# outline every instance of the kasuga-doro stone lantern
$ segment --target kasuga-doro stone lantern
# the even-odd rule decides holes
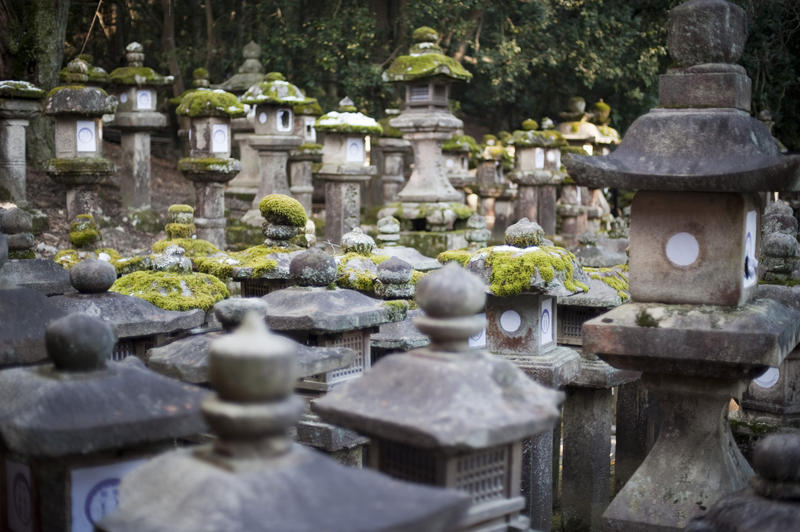
[[[607,157],[568,156],[565,162],[571,177],[581,185],[638,190],[632,205],[630,233],[630,289],[632,301],[583,324],[584,351],[595,354],[617,368],[642,371],[642,382],[658,401],[662,415],[659,437],[649,454],[603,514],[603,530],[680,531],[694,515],[702,515],[721,495],[742,488],[754,473],[732,440],[727,413],[730,397],[738,397],[748,382],[769,366],[778,367],[799,340],[800,322],[796,296],[786,286],[760,290],[756,278],[761,206],[757,191],[797,189],[798,157],[782,157],[766,126],[749,115],[752,83],[741,66],[734,64],[742,54],[746,37],[745,11],[725,0],[690,0],[670,11],[667,43],[674,65],[660,80],[660,106],[634,121],[620,146]]]
[[[413,32],[414,44],[407,55],[396,58],[382,75],[384,81],[402,84],[405,90],[405,105],[401,114],[388,122],[403,133],[405,139],[411,142],[414,155],[414,168],[405,187],[398,194],[399,205],[390,206],[380,212],[379,217],[392,215],[401,220],[409,229],[442,231],[452,229],[455,221],[470,216],[465,212],[454,212],[454,207],[463,205],[463,195],[450,184],[442,153],[442,144],[464,125],[462,121],[454,116],[449,109],[450,84],[454,81],[467,81],[473,76],[455,60],[445,55],[437,43],[440,35],[430,27],[421,27]],[[425,215],[432,210],[442,211],[433,218]],[[464,245],[448,245],[445,249],[456,249]]]
[[[529,530],[528,520],[520,514],[525,502],[520,495],[522,440],[550,430],[558,417],[562,394],[537,384],[507,360],[468,347],[468,338],[485,327],[485,320],[475,314],[483,308],[486,288],[479,278],[454,264],[449,264],[419,281],[415,299],[426,314],[414,320],[417,328],[431,337],[431,346],[383,358],[359,379],[343,384],[311,404],[323,420],[355,430],[371,438],[369,457],[373,468],[400,479],[458,489],[471,495],[473,504],[458,530]]]
[[[234,95],[218,89],[210,90],[198,89],[184,97],[176,112],[180,116],[188,116],[190,120],[189,138],[190,148],[189,157],[181,159],[177,166],[187,179],[194,183],[196,199],[194,222],[197,228],[198,237],[212,243],[220,249],[224,249],[226,244],[225,229],[225,212],[224,184],[234,178],[241,168],[239,161],[230,157],[231,147],[231,119],[245,115],[244,107]]]
[[[143,46],[136,42],[132,42],[125,47],[128,66],[113,69],[110,75],[110,81],[119,102],[117,112],[111,125],[121,130],[122,157],[123,161],[120,171],[120,189],[123,207],[137,209],[148,209],[151,203],[151,172],[150,139],[152,130],[163,128],[167,125],[167,116],[156,111],[158,102],[157,89],[172,82],[172,76],[161,76],[151,68],[144,66],[144,57]]]
[[[29,123],[29,119],[36,117],[41,113],[42,106],[41,101],[44,96],[43,90],[26,81],[5,80],[0,82],[0,201],[11,201],[22,207],[27,206],[26,187],[26,149],[25,130]]]
[[[109,160],[102,157],[102,115],[115,113],[118,101],[100,88],[82,85],[88,81],[88,67],[84,61],[76,59],[67,64],[68,85],[56,87],[47,96],[44,107],[44,114],[55,118],[55,157],[48,162],[46,169],[48,176],[56,182],[66,186],[66,208],[67,220],[71,221],[79,214],[98,214],[99,210],[96,186],[104,178],[115,172],[115,165]]]
[[[381,135],[382,128],[375,120],[357,111],[350,98],[345,98],[339,102],[339,110],[330,112],[322,116],[315,122],[314,127],[322,138],[322,166],[318,174],[321,179],[325,181],[325,238],[334,243],[341,243],[342,236],[360,225],[361,185],[377,173],[376,167],[370,164],[368,153],[368,135]]]

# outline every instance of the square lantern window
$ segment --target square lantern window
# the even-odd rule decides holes
[[[426,102],[430,100],[429,93],[429,85],[415,85],[409,87],[408,97],[408,101],[413,103],[416,102]]]
[[[464,170],[468,170],[469,168],[469,164],[468,157],[465,153],[460,156],[460,161],[462,169]]]
[[[556,308],[552,297],[544,296],[537,294],[523,293],[513,296],[499,297],[491,295],[487,297],[486,310],[487,323],[486,338],[487,349],[493,353],[509,355],[531,355],[542,354],[556,347],[555,337],[556,317]]]
[[[97,123],[93,120],[78,120],[76,123],[76,152],[97,152]]]
[[[436,84],[432,87],[434,88],[433,98],[438,101],[446,101],[447,97],[447,87],[442,84]]]
[[[608,309],[600,308],[595,308],[567,305],[558,305],[558,312],[557,344],[564,345],[582,346],[582,324],[587,321],[603,313]]]
[[[684,303],[738,306],[749,300],[757,288],[758,219],[761,209],[759,197],[754,194],[692,192],[660,192],[642,191],[635,196],[632,206],[631,228],[630,285],[632,299],[643,302]]]
[[[140,89],[136,91],[136,109],[142,111],[155,109],[155,101],[154,92],[150,90],[144,89]]]
[[[534,153],[534,165],[536,169],[544,169],[545,165],[545,149],[536,147]]]
[[[322,374],[305,378],[297,386],[302,389],[321,391],[327,391],[333,386],[360,376],[371,367],[371,356],[370,337],[371,329],[365,330],[350,331],[340,334],[315,337],[309,337],[308,341],[309,345],[315,345],[321,347],[342,347],[351,349],[356,353],[351,366],[335,370]]]
[[[293,285],[289,280],[280,278],[274,279],[254,278],[256,279],[243,279],[239,280],[241,297],[261,297],[270,293]]]
[[[228,153],[230,150],[229,125],[225,124],[212,124],[212,153]]]
[[[119,102],[124,105],[128,103],[129,99],[127,92],[122,92],[119,96]]]
[[[280,132],[291,132],[293,127],[293,115],[291,109],[282,108],[277,110],[277,117],[276,130]]]
[[[316,143],[316,131],[314,127],[315,119],[307,116],[304,120],[304,130],[303,134],[305,142],[312,143]]]
[[[348,137],[346,143],[346,161],[349,163],[363,163],[365,159],[365,152],[364,137]]]
[[[561,166],[561,150],[558,148],[551,148],[546,151],[546,167],[555,170],[559,170]]]

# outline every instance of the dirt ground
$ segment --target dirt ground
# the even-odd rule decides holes
[[[101,215],[97,218],[103,238],[103,247],[112,247],[125,254],[142,252],[149,249],[153,242],[166,237],[162,227],[166,221],[166,211],[171,204],[178,203],[194,204],[194,188],[177,169],[177,154],[166,158],[153,155],[151,159],[152,193],[152,209],[159,218],[159,233],[148,232],[134,226],[131,218],[120,204],[119,175],[112,176],[110,182],[99,187]],[[65,211],[65,187],[55,183],[42,171],[29,166],[27,173],[27,195],[30,207],[41,210],[48,216],[49,228],[37,235],[34,249],[37,257],[50,258],[59,250],[71,248],[68,239],[68,224]],[[118,169],[122,166],[120,145],[105,141],[103,148],[103,156],[114,161]],[[170,151],[165,149],[154,150],[163,153]]]

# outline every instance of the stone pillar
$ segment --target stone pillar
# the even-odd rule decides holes
[[[224,215],[224,184],[214,182],[208,183],[194,182],[196,203],[195,208],[196,215],[194,221],[197,228],[197,234],[199,238],[211,242],[220,249],[224,249],[226,244],[225,228],[226,222]]]
[[[382,199],[384,204],[397,201],[399,192],[403,186],[405,179],[405,158],[406,154],[410,149],[410,144],[407,140],[400,138],[380,137],[378,143],[383,153],[383,170],[381,174]]]
[[[557,190],[556,186],[550,185],[538,186],[538,218],[537,218],[546,235],[556,235]]]
[[[658,407],[640,380],[636,381],[620,385],[617,390],[615,468],[613,490],[615,494],[622,488],[642,463],[650,450],[658,434]]]
[[[562,193],[556,210],[561,217],[561,224],[560,233],[564,240],[564,245],[568,247],[577,245],[578,237],[586,230],[587,222],[586,209],[581,203],[581,196],[583,187],[579,187],[574,185],[564,185],[562,188]]]
[[[405,132],[404,137],[413,145],[414,161],[414,169],[405,187],[398,194],[398,199],[404,202],[462,201],[461,194],[451,186],[444,171],[441,144],[450,137],[449,132],[433,131],[426,131],[421,121],[419,127],[412,123],[411,128],[420,127],[422,131]],[[404,124],[405,120],[412,120],[419,114],[419,119],[423,120],[427,113],[403,113],[391,121],[392,125],[404,131],[409,127]],[[453,122],[452,129],[460,127],[461,121],[449,114],[442,114],[441,121],[449,119]],[[438,113],[429,113],[433,115]]]
[[[312,179],[313,175],[312,170],[313,164],[322,161],[321,153],[318,147],[307,150],[299,150],[292,152],[289,159],[290,179],[291,184],[289,188],[291,195],[301,203],[309,217],[312,213],[312,200],[313,190]]]
[[[28,119],[38,116],[41,112],[41,105],[40,100],[44,95],[44,91],[25,81],[0,81],[0,201],[10,200],[21,207],[27,206],[26,187],[26,152],[25,129],[29,123]]]
[[[368,180],[370,176],[347,175],[337,176],[330,175],[321,176],[325,181],[326,204],[325,211],[325,239],[335,243],[341,242],[341,237],[360,225],[360,188],[362,182]]]
[[[124,133],[121,137],[122,157],[125,162],[120,169],[120,186],[123,205],[135,208],[149,207],[151,200],[150,132],[137,131],[130,133]]]
[[[262,143],[262,139],[254,138],[254,135],[250,140],[250,144],[257,150],[260,161],[261,174],[261,178],[253,204],[255,208],[262,197],[269,194],[280,194],[289,195],[288,169],[289,151],[281,149],[277,150],[270,149],[271,142],[269,141]]]

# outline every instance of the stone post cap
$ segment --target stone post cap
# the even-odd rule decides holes
[[[449,351],[462,351],[467,349],[467,339],[485,327],[485,319],[475,315],[483,309],[486,299],[486,287],[480,278],[454,263],[449,263],[439,270],[422,278],[417,285],[415,299],[420,308],[426,313],[413,321],[420,331],[430,336],[434,349]]]
[[[667,46],[671,57],[682,66],[689,66],[708,63],[736,63],[743,52],[747,35],[746,14],[742,8],[725,0],[690,0],[671,10],[669,14]]]
[[[80,313],[73,313],[52,322],[47,326],[45,333],[45,342],[48,355],[58,370],[67,372],[74,371],[91,371],[105,368],[106,362],[111,356],[116,341],[116,337],[110,325],[99,318]]]
[[[344,234],[341,239],[341,244],[346,252],[355,252],[364,255],[369,255],[375,249],[376,245],[374,239],[363,231],[360,227],[355,227],[349,232]]]
[[[335,259],[319,247],[315,247],[301,253],[294,257],[289,266],[290,276],[295,279],[300,286],[324,287],[329,285],[336,280],[337,272],[337,267]]]
[[[246,59],[258,59],[260,56],[262,51],[260,45],[252,40],[243,46],[243,57]]]
[[[266,302],[259,298],[229,298],[221,301],[214,305],[214,315],[226,331],[231,331],[242,323],[245,316],[250,313],[254,313],[266,319],[268,306]]]
[[[800,435],[791,433],[781,433],[770,435],[760,440],[754,449],[753,462],[754,468],[758,476],[753,480],[754,487],[760,495],[773,498],[785,498],[800,499]]]
[[[81,293],[87,294],[100,293],[106,292],[113,284],[117,278],[115,267],[105,260],[95,259],[87,259],[82,261],[69,270],[70,284]]]
[[[89,70],[89,66],[86,61],[80,58],[75,58],[68,63],[66,68],[65,83],[86,83],[89,78],[88,74]]]
[[[210,86],[209,79],[209,75],[208,70],[202,67],[198,67],[193,70],[193,79],[192,86],[195,88],[207,88]]]
[[[518,222],[507,227],[505,234],[505,243],[511,246],[522,248],[541,245],[544,238],[544,232],[542,228],[538,223],[531,221],[526,217],[522,217]]]
[[[487,226],[486,218],[483,216],[476,213],[470,216],[467,221],[467,228],[472,229],[485,229]]]
[[[143,47],[140,43],[136,42],[131,42],[125,47],[126,53],[126,59],[129,66],[143,66],[145,56]]]
[[[292,395],[298,373],[295,360],[297,345],[287,338],[273,334],[267,328],[263,316],[251,310],[244,318],[241,325],[234,333],[222,337],[211,343],[209,358],[209,382],[217,395],[203,402],[202,408],[207,423],[222,440],[230,439],[235,441],[285,435],[286,430],[298,420],[303,410],[302,401]]]
[[[408,262],[396,256],[392,256],[391,258],[383,262],[377,266],[377,277],[382,283],[393,284],[397,284],[406,283],[410,281],[413,274],[413,268]]]

